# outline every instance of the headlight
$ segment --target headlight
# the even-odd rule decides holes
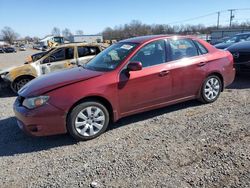
[[[37,96],[39,97],[28,98],[23,101],[23,106],[27,107],[29,109],[33,109],[43,105],[47,103],[46,102],[49,100],[49,96]]]

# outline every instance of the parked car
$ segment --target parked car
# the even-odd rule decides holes
[[[223,43],[229,39],[231,38],[229,37],[223,37],[223,38],[215,40],[212,40],[210,43],[210,44],[215,45],[221,43]]]
[[[123,117],[161,107],[193,99],[198,99],[206,103],[212,103],[218,98],[223,88],[227,86],[233,82],[235,75],[235,70],[233,67],[233,58],[230,52],[218,50],[206,42],[200,39],[188,37],[149,36],[140,37],[124,40],[113,45],[102,52],[83,66],[51,74],[35,79],[22,88],[18,93],[18,97],[15,102],[14,106],[14,110],[19,127],[29,134],[36,136],[54,135],[68,132],[75,138],[79,140],[86,140],[95,138],[104,132],[107,128],[110,122],[115,122]]]
[[[237,72],[250,72],[250,41],[247,41],[243,42],[237,43],[231,46],[226,49],[227,50],[231,52],[234,58],[235,65]]]
[[[24,65],[0,71],[0,76],[7,82],[9,82],[11,87],[14,92],[17,92],[21,88],[27,83],[33,79],[42,75],[53,72],[65,69],[71,68],[80,64],[84,64],[92,58],[102,50],[102,48],[99,44],[73,43],[71,44],[67,44],[56,47],[50,50],[39,59],[39,57],[35,62],[25,63]]]
[[[250,39],[250,33],[239,33],[241,34],[236,34],[236,35],[228,39],[221,43],[215,45],[215,47],[219,49],[223,49],[227,48],[232,45],[239,42],[245,41],[249,41]]]
[[[4,47],[4,52],[7,53],[11,53],[15,52],[16,54],[16,49],[12,47],[6,47],[5,49]]]
[[[42,50],[43,48],[44,47],[39,44],[34,44],[33,47],[33,49],[38,50]]]
[[[0,53],[5,53],[3,48],[1,46],[0,49]]]
[[[19,50],[22,51],[26,51],[26,49],[25,45],[20,45]]]

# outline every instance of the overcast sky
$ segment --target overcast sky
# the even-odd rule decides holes
[[[5,26],[9,26],[12,28],[23,37],[28,35],[42,37],[51,33],[52,28],[56,26],[62,30],[67,27],[74,33],[78,29],[83,30],[85,34],[95,34],[102,31],[108,26],[112,27],[123,24],[128,23],[132,20],[139,20],[144,23],[149,24],[197,24],[201,23],[207,25],[216,25],[217,16],[215,12],[225,10],[225,11],[221,13],[221,24],[225,25],[229,23],[229,14],[228,9],[237,9],[250,8],[250,0],[164,0],[156,0],[152,1],[148,0],[0,0],[0,30]],[[244,21],[250,21],[250,10],[237,10],[235,13],[235,21],[241,22]],[[211,15],[186,21],[187,19],[206,15],[211,14]]]

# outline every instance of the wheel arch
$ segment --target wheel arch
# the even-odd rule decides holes
[[[110,116],[110,119],[113,123],[114,121],[113,107],[112,105],[106,98],[99,96],[87,96],[89,97],[85,97],[79,100],[73,104],[70,108],[67,113],[66,119],[68,119],[68,117],[73,109],[78,105],[84,102],[91,101],[99,102],[100,103],[106,107],[108,111]]]
[[[222,86],[221,88],[221,92],[225,91],[224,90],[224,79],[221,73],[217,72],[213,72],[209,73],[206,77],[206,78],[210,76],[214,75],[220,78]]]
[[[37,78],[35,76],[27,74],[28,75],[21,75],[16,77],[11,83],[11,88],[15,88],[14,87],[15,82],[23,78],[28,78],[32,80],[32,79]]]

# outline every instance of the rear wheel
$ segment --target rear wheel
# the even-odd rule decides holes
[[[13,83],[11,89],[12,87],[12,90],[16,93],[25,85],[32,80],[30,77],[23,77],[16,79]]]
[[[103,133],[107,129],[109,122],[109,113],[105,106],[98,102],[92,101],[87,101],[89,102],[84,102],[76,106],[71,112],[68,117],[67,122],[67,127],[70,134],[76,139],[81,141],[82,140],[89,140],[97,137]]]
[[[202,87],[201,94],[201,101],[205,103],[211,103],[217,100],[221,92],[222,88],[222,84],[221,80],[218,76],[214,75],[210,75],[205,81]]]

